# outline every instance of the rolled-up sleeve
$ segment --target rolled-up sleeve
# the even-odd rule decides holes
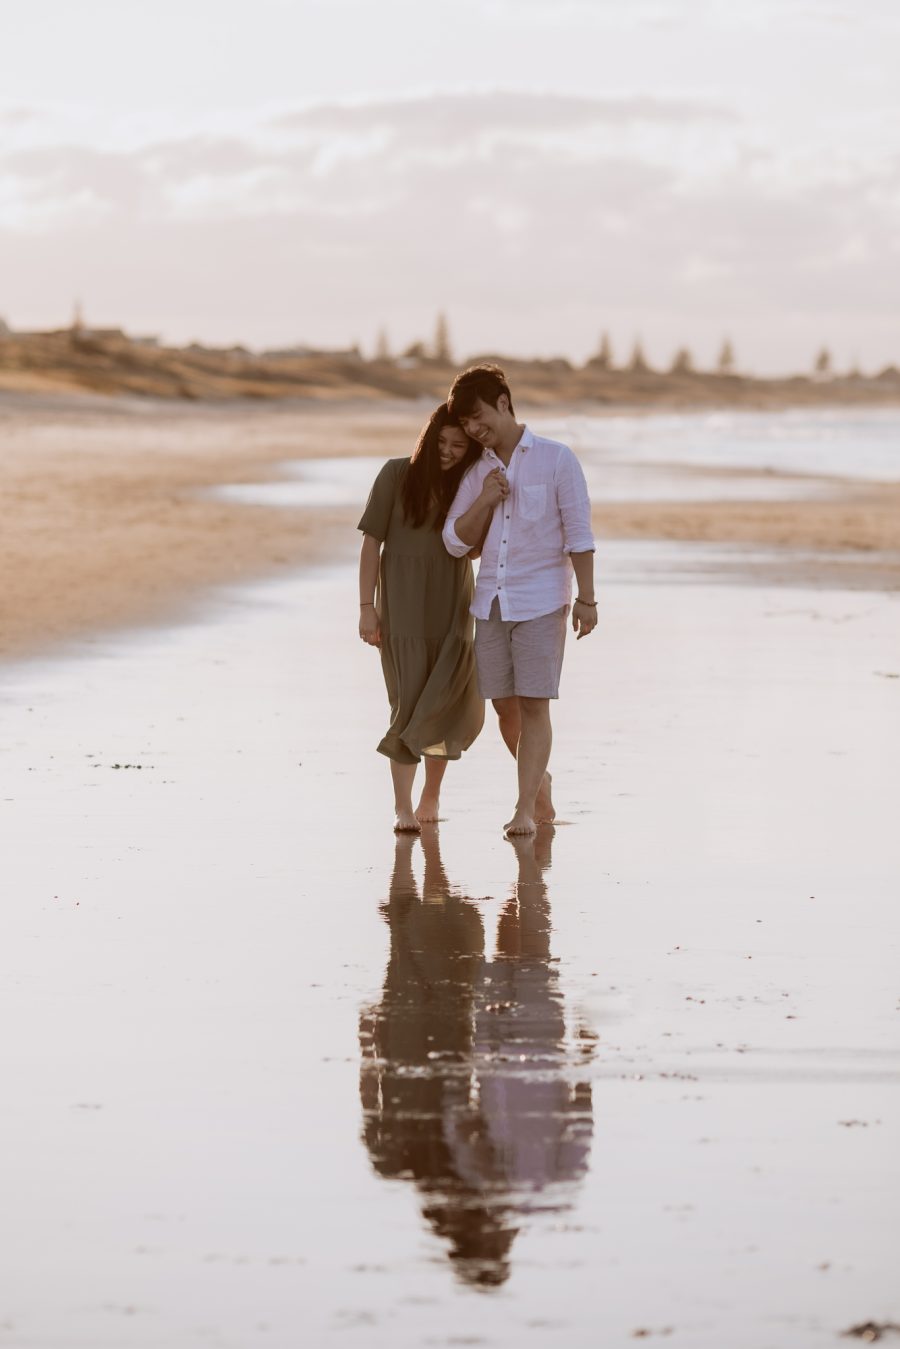
[[[556,483],[557,499],[563,526],[564,549],[567,554],[595,551],[596,547],[591,525],[591,509],[587,486],[583,470],[575,454],[567,447],[563,447],[564,451],[560,456],[556,472]]]
[[[480,484],[476,470],[478,465],[473,465],[463,477],[447,516],[442,533],[443,541],[448,552],[455,557],[462,557],[469,553],[475,545],[463,543],[456,531],[456,522],[474,503],[480,491]]]

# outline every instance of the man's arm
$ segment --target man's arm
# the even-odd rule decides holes
[[[443,531],[443,540],[448,551],[454,556],[463,557],[474,547],[480,544],[490,517],[497,503],[508,495],[509,487],[503,474],[496,470],[479,483],[476,473],[476,465],[463,478],[447,517]]]
[[[595,602],[594,581],[594,551],[573,553],[570,556],[576,579],[577,593],[577,598],[590,605]]]
[[[585,477],[579,461],[569,448],[565,446],[556,468],[556,488],[558,505],[562,521],[564,548],[568,554],[593,552],[595,545],[591,524],[591,508]]]
[[[498,469],[492,471],[484,480],[479,496],[465,513],[457,519],[455,526],[457,536],[472,547],[481,543],[486,534],[490,520],[497,505],[509,496],[509,486],[505,475]]]
[[[591,632],[597,624],[598,613],[595,600],[594,579],[594,539],[592,534],[590,501],[582,468],[574,454],[568,449],[561,459],[557,474],[557,499],[562,519],[565,550],[569,553],[575,575],[577,590],[572,612],[572,626],[579,639]]]
[[[577,592],[572,611],[572,626],[579,639],[592,631],[597,624],[598,614],[594,592],[594,551],[569,554],[576,577]]]

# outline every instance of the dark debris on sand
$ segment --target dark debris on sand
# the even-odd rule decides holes
[[[900,1324],[893,1322],[882,1322],[866,1321],[841,1332],[843,1337],[856,1338],[868,1343],[881,1341],[886,1335],[900,1335]]]

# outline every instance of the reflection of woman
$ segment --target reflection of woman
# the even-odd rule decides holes
[[[477,691],[473,646],[473,622],[468,612],[474,587],[470,557],[455,559],[446,552],[440,532],[462,476],[481,453],[481,446],[467,437],[442,404],[432,415],[410,459],[390,459],[378,474],[358,528],[364,534],[360,558],[360,638],[381,649],[383,671],[391,708],[391,725],[377,749],[391,760],[397,829],[418,831],[422,822],[438,819],[440,788],[448,760],[459,758],[481,731],[485,709]],[[417,809],[413,810],[412,793],[417,764],[425,756],[425,784]]]
[[[549,905],[533,838],[518,841],[519,881],[500,918],[496,958],[486,962],[482,921],[476,905],[451,893],[441,862],[435,830],[424,831],[425,875],[420,899],[411,864],[413,837],[399,836],[389,899],[383,910],[391,931],[391,953],[380,1004],[361,1016],[361,1087],[365,1141],[376,1170],[386,1178],[412,1179],[423,1196],[423,1213],[434,1231],[447,1241],[456,1270],[466,1281],[487,1286],[503,1283],[509,1273],[509,1254],[523,1214],[568,1206],[567,1186],[586,1170],[591,1134],[590,1084],[569,1080],[585,1057],[584,1031],[578,1051],[567,1040],[556,968],[549,960]],[[538,835],[538,849],[546,843],[543,829]]]

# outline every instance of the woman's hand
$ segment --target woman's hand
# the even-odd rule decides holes
[[[368,644],[380,648],[382,640],[380,621],[374,605],[370,604],[360,607],[359,632],[360,638]]]
[[[509,483],[504,473],[499,468],[491,471],[484,480],[481,492],[481,498],[484,503],[490,506],[492,510],[509,495]]]

